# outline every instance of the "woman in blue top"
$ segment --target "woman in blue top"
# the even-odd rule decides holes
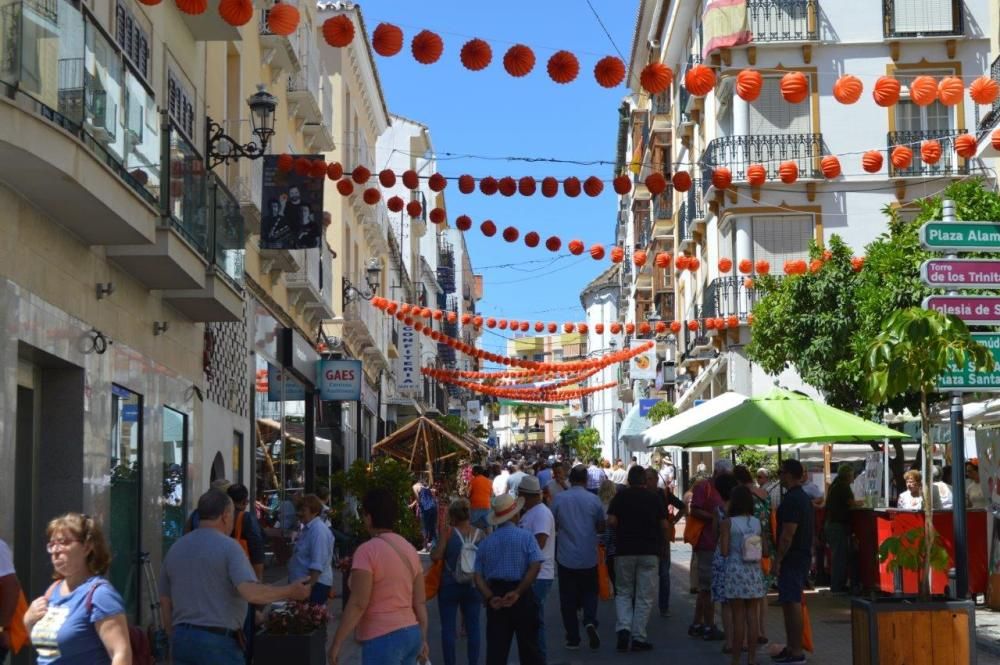
[[[47,527],[48,547],[56,581],[43,596],[33,600],[24,617],[24,622],[38,655],[38,665],[132,665],[132,659],[124,603],[120,595],[103,576],[110,566],[111,557],[107,543],[100,529],[91,517],[77,513],[68,513],[51,521]]]
[[[450,504],[448,514],[450,526],[443,527],[430,557],[434,561],[445,559],[438,595],[438,603],[441,625],[442,652],[445,665],[456,665],[456,629],[458,609],[461,608],[467,633],[467,652],[469,665],[478,665],[481,646],[480,617],[482,598],[471,581],[460,582],[455,575],[462,576],[458,567],[464,542],[478,543],[483,537],[482,532],[470,524],[471,510],[469,500],[457,499]]]

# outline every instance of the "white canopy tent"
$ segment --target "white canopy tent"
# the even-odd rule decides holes
[[[654,445],[660,441],[690,428],[706,420],[729,410],[746,401],[748,397],[739,393],[729,391],[682,412],[676,416],[662,421],[646,429],[636,443],[637,449],[641,450]]]

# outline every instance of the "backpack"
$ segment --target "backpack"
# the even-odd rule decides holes
[[[437,508],[437,503],[432,493],[428,488],[425,487],[420,490],[418,497],[418,502],[421,512],[427,512]]]
[[[480,535],[480,530],[476,529],[475,533],[467,541],[461,533],[462,532],[456,531],[461,541],[461,548],[453,575],[456,581],[460,583],[471,583],[475,572],[475,566],[478,549],[476,542]]]
[[[239,511],[235,518],[235,525],[232,537],[234,540],[235,538],[249,561],[250,557],[248,542],[243,533],[243,527],[244,521],[248,514],[246,511]]]
[[[749,563],[759,563],[763,557],[763,544],[761,536],[758,534],[745,533],[742,545],[742,561]],[[748,517],[747,522],[749,527],[750,521]]]

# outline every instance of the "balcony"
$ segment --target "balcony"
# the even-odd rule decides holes
[[[978,121],[977,128],[977,141],[980,142],[1000,124],[1000,99],[994,101],[990,110]],[[1000,57],[997,57],[992,63],[990,69],[990,77],[995,81],[1000,82]]]
[[[299,266],[299,270],[286,274],[285,279],[290,304],[306,317],[314,320],[317,326],[321,320],[334,318],[332,290],[332,256],[326,244],[321,238],[319,247],[315,249],[291,250]]]
[[[298,44],[299,40],[298,32],[285,36],[275,34],[271,32],[267,24],[268,9],[260,12],[259,29],[262,63],[271,67],[272,83],[278,81],[282,72],[290,75],[299,71],[301,67]]]
[[[703,295],[702,315],[706,318],[726,318],[730,316],[737,316],[742,324],[745,324],[757,300],[758,292],[754,289],[749,289],[745,286],[743,277],[729,276],[714,279],[707,285]]]
[[[817,41],[818,37],[816,0],[747,0],[747,13],[749,26],[753,36],[751,44],[772,43],[807,42]]]
[[[680,235],[680,249],[683,250],[694,245],[696,225],[705,219],[701,181],[696,179],[686,194],[685,200],[680,206],[678,219]]]
[[[672,237],[674,224],[673,219],[674,212],[673,205],[673,189],[669,186],[666,192],[656,197],[653,201],[653,217],[654,221],[653,232],[654,237]]]
[[[319,123],[322,119],[322,110],[320,104],[320,87],[321,79],[325,77],[325,71],[321,71],[318,52],[316,48],[315,40],[308,39],[299,41],[300,51],[298,55],[300,62],[300,68],[289,75],[287,85],[287,97],[290,115],[301,119],[305,123]]]
[[[223,19],[218,11],[212,8],[197,15],[178,12],[178,14],[196,41],[219,42],[241,41],[240,30]]]
[[[780,162],[793,161],[798,165],[799,179],[822,179],[819,161],[824,152],[822,134],[775,134],[771,135],[750,135],[723,137],[711,140],[702,157],[703,169],[703,188],[706,193],[711,186],[711,174],[714,167],[724,166],[730,169],[734,183],[747,181],[747,170],[750,165],[760,163],[768,170],[768,179],[776,179]]]
[[[388,349],[391,336],[387,320],[383,313],[372,306],[371,302],[357,297],[355,300],[343,306],[343,333],[345,340],[352,349],[360,350],[364,361],[388,369]],[[363,285],[364,280],[359,278],[351,282]]]
[[[234,191],[240,206],[245,222],[247,234],[260,234],[262,203],[263,159],[255,160],[243,160],[239,162],[241,175],[236,177]]]
[[[958,157],[954,150],[954,137],[956,130],[942,130],[896,131],[887,133],[887,143],[889,153],[897,145],[907,145],[914,151],[914,157],[909,167],[905,169],[896,169],[889,159],[889,171],[890,177],[934,177],[969,174],[967,161]],[[921,142],[930,139],[936,140],[940,143],[942,152],[940,160],[935,164],[924,163],[919,156]],[[964,134],[967,130],[957,130],[958,134]]]
[[[320,119],[315,122],[304,122],[302,132],[309,150],[315,152],[328,152],[335,149],[335,142],[333,136],[333,101],[332,86],[325,71],[321,71],[322,78],[320,84],[320,106],[321,110]]]
[[[651,100],[651,113],[652,117],[651,132],[654,134],[669,134],[672,130],[672,119],[671,114],[672,110],[670,90],[669,90],[653,96]]]
[[[964,35],[964,0],[943,0],[932,2],[925,0],[883,0],[883,30],[885,39],[898,39],[935,37],[958,37]]]

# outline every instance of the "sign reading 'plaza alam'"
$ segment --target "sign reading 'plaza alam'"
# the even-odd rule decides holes
[[[970,251],[1000,251],[1000,223],[972,221],[968,222],[937,221],[924,224],[919,231],[920,242],[923,248],[933,251],[953,251],[957,252]]]

